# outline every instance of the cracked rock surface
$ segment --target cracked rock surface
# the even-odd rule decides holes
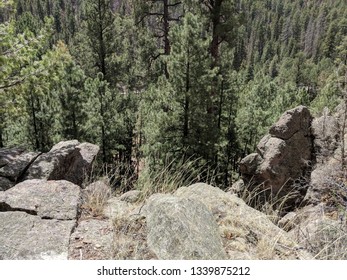
[[[81,191],[79,187],[67,181],[28,180],[6,191],[0,193],[0,259],[67,259],[70,236],[76,226],[80,201]]]

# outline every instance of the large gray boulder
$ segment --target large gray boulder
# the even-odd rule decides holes
[[[64,178],[68,167],[65,163],[68,156],[75,151],[76,147],[79,143],[77,140],[72,140],[70,141],[61,142],[52,147],[50,151],[39,156],[27,171],[25,175],[24,180],[36,179],[57,180]]]
[[[74,183],[81,186],[90,174],[91,168],[92,168],[92,164],[97,155],[99,151],[99,147],[96,145],[88,143],[82,143],[77,146],[73,153],[67,158],[67,162],[69,166],[65,175],[64,179]]]
[[[219,227],[218,234],[222,237],[223,243],[227,253],[227,258],[232,259],[308,259],[313,257],[305,251],[300,249],[297,243],[284,231],[271,222],[269,218],[264,214],[250,207],[241,199],[236,196],[206,184],[200,183],[187,187],[179,188],[174,195],[179,198],[202,202],[206,206],[213,215]]]
[[[45,219],[70,220],[77,218],[78,211],[78,207],[80,203],[80,189],[78,186],[66,181],[51,181],[39,180],[28,180],[18,184],[14,187],[0,194],[0,208],[10,211],[21,211],[33,214]]]
[[[205,205],[198,201],[185,198],[180,198],[169,195],[154,195],[149,200],[146,207],[147,229],[147,241],[150,248],[157,256],[160,259],[225,259],[226,255],[222,245],[222,241],[219,234],[217,225],[212,215]]]
[[[63,181],[29,180],[18,184],[9,190],[0,193],[0,259],[67,259],[68,254],[70,234],[74,230],[78,216],[80,200],[80,188],[70,182]]]
[[[240,169],[245,185],[261,186],[265,189],[270,189],[273,194],[277,194],[281,191],[285,194],[290,192],[294,181],[300,178],[307,176],[313,156],[312,154],[313,148],[311,129],[310,130],[312,118],[308,109],[304,106],[300,106],[284,113],[277,123],[270,128],[269,133],[259,143],[257,147],[257,152],[246,157],[240,162]]]
[[[33,179],[60,180],[67,180],[77,185],[81,186],[91,170],[92,164],[99,151],[99,147],[89,143],[84,143],[80,144],[77,140],[71,140],[58,143],[47,153],[43,154],[37,158],[27,171],[24,177],[24,180]]]

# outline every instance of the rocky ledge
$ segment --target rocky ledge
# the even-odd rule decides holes
[[[58,143],[47,154],[28,152],[18,148],[0,150],[0,259],[285,259],[346,258],[347,231],[346,220],[347,193],[346,180],[339,160],[342,152],[341,117],[341,112],[332,116],[326,112],[320,118],[313,118],[306,107],[301,106],[286,112],[258,144],[256,153],[250,155],[241,161],[240,168],[243,178],[229,192],[203,183],[180,188],[170,194],[155,194],[147,198],[138,190],[115,195],[106,181],[96,181],[86,186],[83,180],[88,174],[100,148],[88,143],[80,143],[75,140]],[[268,194],[285,197],[294,194],[295,200],[287,200],[293,207],[281,213],[275,209],[271,212],[265,210],[269,202],[265,200],[255,209],[246,204],[242,193],[245,189],[250,192],[258,188],[269,190]]]

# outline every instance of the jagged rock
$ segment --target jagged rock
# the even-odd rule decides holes
[[[257,153],[252,154],[243,159],[240,164],[240,171],[244,180],[247,185],[252,185],[256,186],[261,185],[267,189],[271,189],[272,193],[276,194],[281,191],[284,195],[291,191],[292,183],[297,179],[306,175],[309,169],[312,158],[312,143],[310,127],[312,118],[307,108],[303,106],[300,106],[284,113],[277,123],[270,128],[270,134],[265,136],[260,142],[257,147]]]
[[[142,192],[138,190],[131,190],[133,191],[129,191],[120,196],[120,200],[123,201],[129,202],[130,203],[134,203],[138,201],[141,198]]]
[[[90,173],[92,166],[94,160],[99,151],[99,147],[96,145],[88,143],[82,143],[77,146],[75,151],[68,157],[68,162],[70,162],[69,167],[66,174],[65,173],[64,179],[74,183],[80,186],[82,186],[84,180]]]
[[[228,258],[233,259],[309,259],[313,257],[304,250],[298,250],[297,244],[289,236],[289,234],[279,228],[270,221],[266,215],[246,205],[246,203],[235,195],[223,192],[221,189],[210,186],[206,184],[199,183],[188,187],[179,188],[174,195],[178,197],[202,202],[207,207],[214,217],[219,226],[219,233],[223,239],[224,246],[227,250]]]
[[[0,211],[22,211],[47,219],[71,220],[77,218],[78,211],[78,207],[80,203],[80,188],[68,181],[48,181],[35,179],[37,180],[28,180],[18,184],[12,188],[0,194]]]
[[[74,232],[70,238],[69,255],[69,259],[82,260],[103,260],[112,259],[113,253],[112,251],[113,247],[113,229],[112,225],[109,220],[85,220],[80,222]]]
[[[259,155],[256,153],[252,153],[241,160],[240,165],[240,172],[245,175],[248,175],[253,176],[256,172],[261,159]]]
[[[69,141],[61,142],[52,147],[52,149],[47,153],[40,155],[35,161],[26,172],[24,180],[36,179],[57,180],[64,178],[68,167],[65,163],[66,158],[74,151],[79,143],[77,140],[73,140]]]
[[[16,212],[10,211],[8,212],[0,212],[0,259],[24,259],[28,260],[61,259],[67,259],[70,234],[76,224],[75,220],[70,220],[64,221],[52,219],[41,219],[41,217],[17,211]]]
[[[199,201],[175,197],[171,195],[162,195],[158,194],[151,197],[148,202],[146,207],[147,229],[147,241],[150,249],[156,254],[159,259],[225,259],[226,257],[219,234],[217,225],[213,217],[204,204]]]
[[[307,107],[303,106],[299,106],[295,108],[287,111],[281,116],[281,117],[269,130],[270,136],[286,140],[290,139],[296,133],[300,131],[304,132],[305,137],[310,135],[310,129],[312,118],[310,113]]]
[[[333,155],[338,146],[338,142],[340,137],[340,134],[338,121],[334,116],[329,115],[329,110],[325,109],[323,114],[321,117],[315,118],[312,122],[312,133],[314,137],[314,147],[317,160],[318,163],[324,162],[326,158]]]
[[[99,147],[93,144],[85,143],[80,144],[77,140],[72,140],[68,141],[57,143],[48,153],[43,154],[37,158],[27,171],[23,180],[34,179],[61,180],[67,180],[81,186],[85,177],[91,171],[91,165],[99,150]]]

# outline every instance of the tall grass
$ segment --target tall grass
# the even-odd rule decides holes
[[[197,182],[203,182],[213,184],[215,176],[215,171],[208,168],[205,164],[201,164],[200,159],[170,159],[168,158],[163,166],[157,169],[152,169],[147,166],[142,172],[137,183],[137,189],[141,190],[144,198],[146,198],[155,193],[172,193],[181,187],[188,186]]]

